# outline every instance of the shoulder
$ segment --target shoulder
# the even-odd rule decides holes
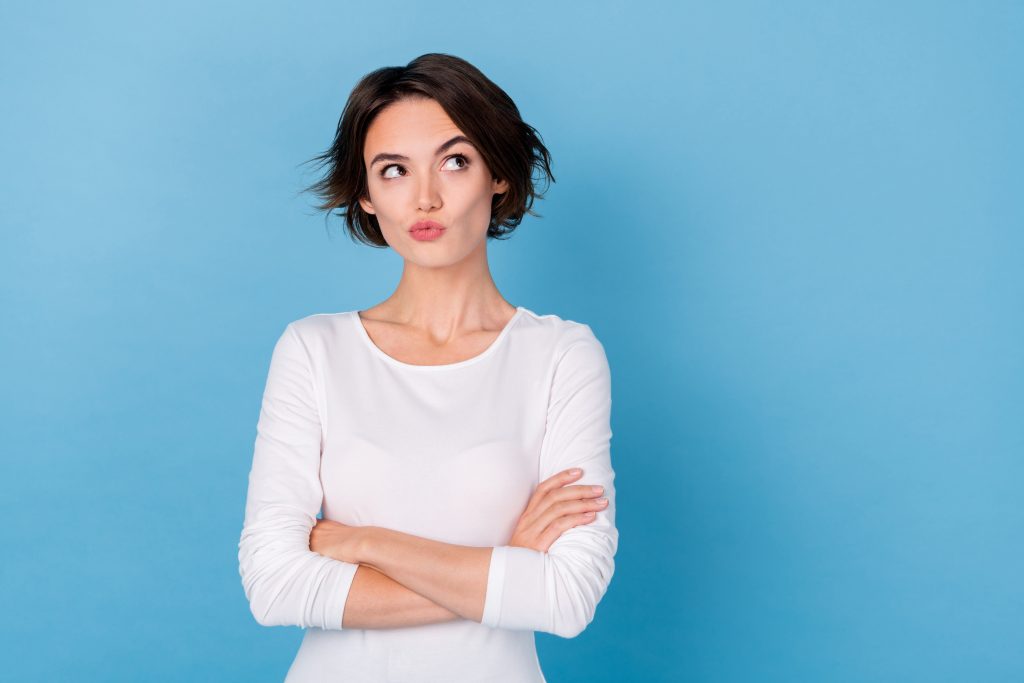
[[[302,347],[312,358],[334,347],[339,341],[344,341],[353,329],[352,318],[357,311],[341,311],[343,312],[309,314],[286,323],[280,334],[281,339],[286,339],[291,343]]]
[[[552,314],[538,314],[526,308],[523,323],[538,343],[542,344],[548,351],[555,366],[578,365],[587,365],[607,368],[607,359],[604,346],[588,323]]]
[[[579,343],[601,344],[591,326],[584,322],[562,317],[555,314],[539,314],[529,309],[523,309],[529,326],[541,330],[549,339],[562,345],[568,345]]]
[[[293,320],[286,325],[300,336],[312,336],[329,332],[343,322],[347,322],[348,318],[355,314],[355,310],[329,313],[314,313]]]

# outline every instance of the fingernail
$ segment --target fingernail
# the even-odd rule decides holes
[[[569,471],[569,474],[574,476],[580,474],[582,470],[578,468],[574,468]]]
[[[593,486],[592,488],[593,492],[598,493],[604,492],[603,491],[603,486]]]

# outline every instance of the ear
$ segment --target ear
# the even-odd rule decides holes
[[[360,205],[365,212],[370,214],[374,214],[375,212],[371,203],[368,198],[364,197],[358,200]]]
[[[492,189],[493,193],[498,194],[502,194],[506,193],[509,189],[509,184],[507,181],[494,178],[492,184]]]

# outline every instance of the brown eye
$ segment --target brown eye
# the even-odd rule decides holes
[[[455,160],[461,160],[462,162],[461,166],[456,166],[454,170],[461,170],[469,165],[469,159],[465,155],[457,154],[450,157],[446,160],[446,163]]]

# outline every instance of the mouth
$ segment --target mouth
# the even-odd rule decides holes
[[[411,238],[419,242],[431,242],[437,240],[446,232],[446,228],[442,225],[434,221],[423,220],[417,222],[412,225],[409,231]]]
[[[434,230],[442,231],[446,229],[446,227],[435,221],[427,220],[421,220],[413,224],[410,228],[410,232]]]

